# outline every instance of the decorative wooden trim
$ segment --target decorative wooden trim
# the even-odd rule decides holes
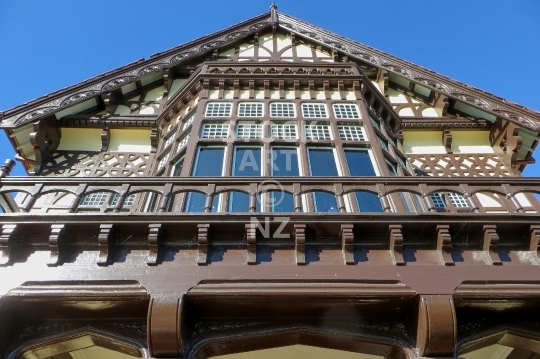
[[[207,261],[208,249],[208,245],[210,230],[210,224],[197,224],[198,232],[198,236],[197,234],[198,244],[198,250],[197,265],[206,265]]]
[[[249,223],[245,225],[246,234],[247,248],[247,263],[251,265],[257,264],[256,252],[257,226],[255,223]]]
[[[536,261],[540,266],[540,259],[539,255],[540,245],[540,225],[531,225],[530,228],[530,240],[529,249],[535,256]]]
[[[461,285],[457,287],[454,293],[454,297],[459,299],[472,298],[484,299],[501,298],[528,298],[532,297],[536,298],[540,297],[540,281],[506,281],[489,280],[485,281],[464,281]]]
[[[419,315],[417,327],[417,334],[416,347],[420,349],[420,355],[425,356],[433,357],[452,356],[457,340],[457,331],[455,310],[453,300],[451,295],[422,295],[419,304]]]
[[[342,224],[340,232],[342,247],[343,256],[345,264],[355,264],[354,257],[354,235],[353,231],[354,227],[352,224]]]
[[[452,153],[452,135],[450,130],[448,129],[444,129],[443,132],[442,137],[442,141],[445,147],[447,153],[450,154]]]
[[[101,224],[98,239],[99,257],[96,264],[100,266],[105,266],[109,264],[109,258],[110,248],[112,247],[114,238],[114,224]]]
[[[10,257],[10,248],[14,239],[18,234],[18,226],[14,224],[3,224],[2,227],[2,231],[0,237],[0,265],[4,265],[9,263]]]
[[[148,244],[148,248],[147,265],[158,265],[159,244],[161,240],[162,234],[162,224],[149,224]]]
[[[305,234],[306,224],[295,224],[294,227],[295,250],[296,256],[296,265],[306,265],[305,246]]]
[[[472,118],[456,117],[402,117],[402,125],[404,130],[411,129],[462,129],[464,128],[471,129],[475,128],[480,129],[488,129],[492,128],[492,123],[486,120],[477,120]]]
[[[451,227],[448,225],[436,225],[437,235],[437,251],[442,264],[448,266],[453,266],[454,264],[451,255],[451,249],[452,251],[451,242],[452,238],[449,231]]]
[[[499,237],[496,230],[498,226],[494,225],[483,225],[483,250],[488,257],[488,260],[491,262],[488,264],[499,265],[503,265],[498,255],[498,251]]]
[[[406,264],[403,257],[403,244],[402,225],[389,225],[389,249],[393,264],[398,266],[402,266]]]
[[[111,134],[110,136],[110,131],[108,127],[106,127],[102,130],[101,135],[101,141],[102,145],[101,150],[103,152],[108,151],[108,149],[110,142]]]
[[[156,120],[157,116],[145,115],[135,115],[117,116],[113,115],[107,116],[100,116],[98,117],[90,115],[73,115],[71,116],[67,116],[58,121],[61,127],[69,127],[110,128],[129,128],[133,127],[137,128],[141,127],[148,128],[152,128],[156,126]]]
[[[151,153],[155,153],[157,151],[159,142],[159,132],[157,127],[153,127],[151,130],[150,138],[151,148]]]
[[[64,224],[51,224],[51,234],[49,235],[49,239],[50,259],[47,264],[49,266],[55,266],[59,265],[60,257],[60,248],[67,234],[66,225]]]

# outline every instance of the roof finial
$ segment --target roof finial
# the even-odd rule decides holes
[[[278,21],[277,9],[277,5],[274,3],[276,2],[272,2],[270,6],[271,14],[271,23],[276,24],[280,21]]]

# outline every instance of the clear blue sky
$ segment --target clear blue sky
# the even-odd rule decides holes
[[[139,59],[221,29],[268,11],[271,1],[264,0],[192,1],[88,1],[58,0],[50,1],[0,0],[0,110],[4,110]],[[277,0],[280,11],[407,60],[533,109],[540,110],[540,39],[540,0],[455,0],[451,1],[415,0],[359,0],[343,1],[299,0],[289,1]],[[15,155],[4,134],[0,132],[0,161]],[[525,174],[540,176],[540,163],[528,167]],[[24,174],[19,163],[13,174]]]

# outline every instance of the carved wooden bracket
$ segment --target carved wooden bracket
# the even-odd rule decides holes
[[[101,98],[105,107],[106,112],[110,115],[114,114],[118,105],[120,97],[121,98],[122,97],[121,92],[119,94],[116,90],[112,92],[104,93],[101,94]]]
[[[251,265],[257,264],[256,259],[256,241],[257,227],[255,223],[250,223],[245,225],[246,232],[247,248],[247,263]]]
[[[17,225],[11,224],[4,224],[2,227],[2,231],[0,237],[0,265],[4,265],[9,262],[10,250],[11,243],[16,235],[17,235],[18,229]]]
[[[308,90],[310,95],[310,99],[313,100],[317,99],[316,98],[315,88],[315,84],[313,80],[309,80],[308,83]]]
[[[112,246],[112,242],[114,238],[114,224],[100,224],[100,231],[98,237],[99,257],[96,264],[100,266],[105,266],[109,264],[108,256],[109,258],[110,249]]]
[[[419,313],[417,329],[416,347],[419,349],[421,355],[432,357],[452,357],[456,343],[457,334],[455,310],[453,300],[451,295],[424,295],[420,297],[419,308]]]
[[[66,226],[63,224],[52,224],[51,227],[51,233],[49,236],[49,248],[51,252],[49,262],[46,264],[49,266],[56,266],[59,264],[60,248],[61,245],[66,236],[67,231],[66,230]]]
[[[296,260],[297,265],[306,265],[305,248],[305,234],[306,224],[295,224],[294,227],[295,244]]]
[[[148,245],[149,246],[148,250],[147,265],[157,265],[159,249],[159,242],[161,241],[162,231],[162,224],[149,224]]]
[[[263,84],[264,88],[264,97],[265,99],[269,99],[270,97],[270,81],[268,80],[264,80]]]
[[[204,265],[207,263],[208,247],[208,243],[210,228],[210,224],[198,224],[197,229],[198,227],[198,237],[197,235],[198,243],[198,252],[197,265]]]
[[[50,116],[44,118],[37,123],[33,124],[33,132],[30,133],[29,140],[32,146],[35,155],[34,174],[39,174],[42,169],[43,162],[49,153],[56,150],[60,142],[60,130],[57,121],[54,116]]]
[[[451,240],[452,238],[449,231],[450,227],[449,225],[437,225],[436,230],[437,228],[437,252],[441,261],[441,264],[448,266],[451,266],[455,264],[452,259],[451,254]]]
[[[494,265],[503,265],[498,255],[498,251],[499,237],[496,231],[496,225],[483,225],[483,250],[488,256],[489,261]]]
[[[354,264],[354,235],[353,230],[354,226],[351,224],[342,224],[340,233],[342,244],[342,251],[345,264]]]
[[[183,357],[181,328],[182,322],[182,298],[178,299],[164,296],[157,296],[151,299],[149,307],[148,322],[148,335],[149,349],[152,357],[166,357],[173,358]]]
[[[157,127],[155,127],[151,129],[150,139],[151,147],[151,153],[155,153],[157,151],[159,139],[159,132]]]
[[[406,264],[403,258],[403,254],[402,250],[403,248],[403,244],[402,225],[389,225],[389,249],[393,264],[401,266]]]
[[[448,154],[452,153],[452,135],[450,129],[444,129],[443,131],[442,138],[443,144],[445,147],[446,151]]]
[[[107,151],[110,143],[110,137],[111,139],[110,130],[108,127],[104,127],[101,133],[101,142],[102,144],[101,151]]]
[[[540,264],[540,258],[538,253],[540,248],[539,249],[540,241],[540,225],[531,225],[530,228],[530,243],[529,250],[535,254],[536,256],[537,263]]]
[[[21,207],[21,212],[29,212],[32,208],[40,194],[40,193],[44,186],[44,184],[36,184],[32,189],[30,196],[26,201],[23,207]]]

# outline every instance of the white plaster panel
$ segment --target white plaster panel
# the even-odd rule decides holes
[[[278,90],[271,90],[270,93],[270,98],[273,99],[279,99],[280,97],[280,91]]]
[[[145,96],[144,101],[158,101],[162,99],[163,98],[163,94],[165,89],[163,85],[162,85],[148,91]]]
[[[151,148],[150,141],[151,129],[111,129],[110,131],[111,137],[109,147],[109,152],[125,152],[146,153],[150,153]]]
[[[254,45],[250,44],[241,44],[239,48],[239,56],[244,57],[250,57],[254,56]]]
[[[239,98],[242,99],[249,99],[249,92],[251,91],[247,90],[240,90],[239,93]]]
[[[175,79],[172,84],[169,93],[169,98],[173,96],[184,84],[187,80],[188,79]]]
[[[294,90],[288,90],[290,91],[285,91],[285,98],[288,99],[295,99],[295,94]]]
[[[233,99],[234,97],[234,91],[232,90],[225,90],[223,95],[224,97],[224,99]]]
[[[218,99],[219,95],[219,90],[209,90],[209,91],[208,95],[209,99]]]
[[[439,117],[438,113],[437,112],[434,108],[430,107],[429,107],[422,110],[422,116],[427,117]]]
[[[300,98],[303,99],[308,99],[312,98],[310,96],[310,91],[306,90],[307,91],[300,91]]]
[[[254,95],[255,95],[255,99],[264,99],[264,90],[256,90]]]
[[[316,91],[316,99],[320,100],[324,100],[326,99],[325,92],[323,91]]]
[[[356,100],[356,95],[354,91],[348,91],[344,94],[346,95],[346,100]]]
[[[277,46],[277,51],[280,51],[286,47],[292,45],[292,42],[290,36],[287,36],[283,34],[276,34]]]
[[[332,100],[339,100],[341,99],[340,92],[338,91],[330,91],[330,96]]]
[[[311,58],[313,57],[311,48],[308,46],[304,44],[297,44],[296,46],[297,56],[300,57],[304,58],[305,57]]]
[[[404,142],[403,146],[405,153],[424,154],[446,154],[446,149],[442,142],[442,131],[403,131],[404,138]]]
[[[155,111],[154,107],[145,105],[143,105],[140,110],[139,113],[140,114],[144,114],[151,115],[155,113]]]
[[[497,195],[493,194],[489,194],[489,195],[481,193],[476,193],[476,196],[481,205],[485,207],[503,207],[502,204],[496,199],[492,197]]]
[[[414,117],[414,113],[412,109],[409,107],[405,107],[407,108],[401,108],[403,109],[399,110],[399,116],[408,117]]]
[[[115,110],[114,114],[119,115],[127,115],[131,113],[131,109],[128,107],[124,105],[118,105],[116,109]]]

